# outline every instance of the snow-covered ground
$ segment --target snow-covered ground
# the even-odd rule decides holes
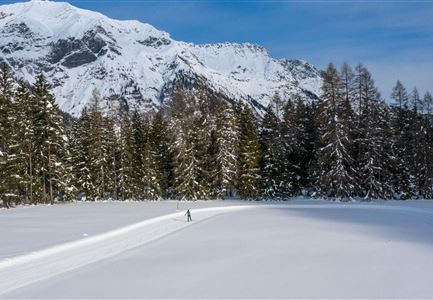
[[[177,202],[109,203],[92,203],[18,209],[0,212],[1,253],[7,260],[0,260],[0,297],[13,298],[130,298],[138,297],[177,298],[236,298],[320,297],[336,298],[365,297],[369,298],[398,297],[414,298],[433,297],[432,277],[433,273],[433,202],[424,201],[341,204],[316,201],[293,201],[286,204],[271,204],[251,202],[214,202],[181,203],[181,212],[176,214]],[[194,223],[185,223],[182,217],[185,208],[192,208]],[[10,256],[38,250],[18,258]],[[5,294],[6,286],[16,288]],[[70,242],[56,247],[44,248],[65,242]]]

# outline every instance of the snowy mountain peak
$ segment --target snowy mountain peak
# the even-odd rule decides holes
[[[168,33],[158,30],[150,25],[135,21],[121,21],[111,19],[97,12],[81,9],[64,2],[56,2],[40,0],[32,0],[28,2],[0,6],[0,60],[8,63],[18,76],[32,82],[38,72],[43,71],[52,83],[56,97],[62,109],[77,116],[89,100],[94,89],[98,89],[104,98],[106,107],[122,105],[132,109],[146,110],[156,108],[171,96],[175,87],[180,84],[187,88],[203,88],[214,94],[229,100],[239,100],[247,102],[260,111],[268,104],[273,95],[277,92],[285,98],[301,97],[305,99],[314,99],[319,94],[321,82],[319,72],[307,62],[298,60],[279,60],[272,58],[266,49],[258,45],[227,43],[197,45],[173,40]]]

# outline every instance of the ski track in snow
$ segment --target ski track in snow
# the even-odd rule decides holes
[[[216,207],[192,210],[193,222],[180,222],[180,218],[184,219],[183,212],[166,215],[144,221],[91,237],[72,242],[67,243],[25,255],[7,259],[0,261],[0,295],[39,281],[44,280],[68,271],[114,256],[152,241],[196,223],[216,215],[223,213],[251,208],[254,206],[231,206],[229,207]]]
[[[6,259],[0,261],[0,295],[4,294],[36,282],[50,278],[55,276],[117,255],[150,242],[217,215],[224,213],[256,208],[319,209],[329,208],[336,209],[368,209],[393,210],[400,213],[421,213],[433,215],[433,210],[412,207],[371,204],[333,204],[290,204],[250,205],[204,208],[192,210],[193,222],[189,223],[183,221],[185,212],[179,212],[150,219],[114,230],[94,236],[48,248],[44,250],[33,252],[28,254]]]

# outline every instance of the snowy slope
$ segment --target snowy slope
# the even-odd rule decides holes
[[[173,40],[168,33],[160,31],[150,25],[134,21],[120,21],[111,19],[101,14],[77,8],[65,3],[35,0],[29,2],[0,6],[0,60],[6,61],[20,77],[32,82],[37,72],[44,71],[55,87],[55,94],[62,110],[77,115],[88,101],[94,88],[98,89],[107,100],[105,105],[109,107],[121,105],[144,110],[156,107],[169,98],[175,86],[181,84],[188,87],[198,85],[229,99],[246,101],[259,110],[266,106],[275,92],[279,92],[284,98],[300,96],[304,99],[314,99],[320,92],[321,79],[319,71],[305,61],[275,59],[262,47],[249,44],[231,44],[197,45]]]

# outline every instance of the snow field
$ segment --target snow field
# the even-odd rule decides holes
[[[191,225],[193,222],[187,223],[183,215],[185,212],[179,212],[150,219],[115,230],[95,236],[67,243],[32,253],[0,261],[0,295],[35,282],[46,279],[100,260],[108,258],[119,254],[130,249],[134,248]],[[251,208],[248,206],[233,206],[229,207],[218,207],[198,209],[192,211],[194,224],[217,214]]]
[[[0,262],[0,298],[226,298],[432,298],[433,253],[433,202],[426,201],[362,203],[331,203],[314,200],[295,201],[284,204],[216,201],[205,204],[220,206],[192,210],[193,223],[184,223],[185,206],[182,211],[158,217],[114,230]],[[148,216],[163,213],[169,206],[172,212],[176,204],[160,202],[152,205],[151,210],[147,204],[118,203],[113,210],[113,203],[63,206],[59,211],[67,212],[77,208],[88,210],[98,205],[97,215],[108,216],[125,205],[133,215],[139,207],[146,207]],[[44,207],[41,211],[34,209],[23,210],[28,217],[33,212],[39,216],[49,208]],[[14,214],[13,210],[6,213]]]

